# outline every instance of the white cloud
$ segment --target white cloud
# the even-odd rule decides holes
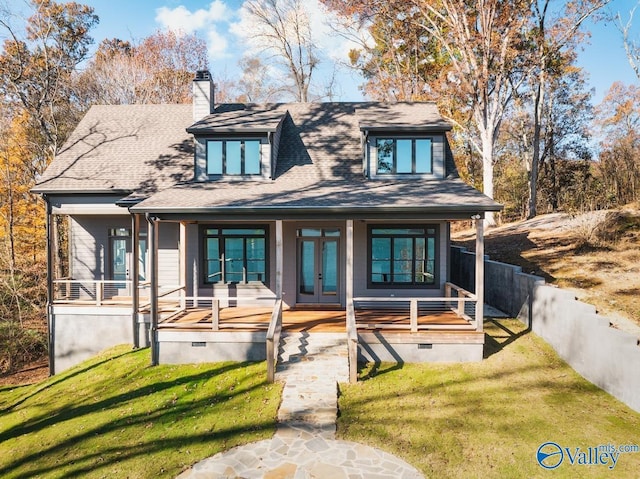
[[[208,51],[210,59],[215,60],[224,58],[228,56],[227,48],[228,46],[228,42],[226,38],[218,33],[218,31],[214,28],[212,28],[207,31],[207,39]]]
[[[203,33],[207,39],[208,48],[210,59],[214,60],[226,57],[228,54],[227,50],[228,42],[226,38],[218,32],[218,24],[227,24],[233,16],[233,12],[223,0],[214,0],[209,5],[208,9],[199,9],[192,12],[183,5],[172,9],[167,7],[163,7],[156,9],[156,14],[155,21],[165,28],[172,31],[180,31],[188,34],[197,33]]]

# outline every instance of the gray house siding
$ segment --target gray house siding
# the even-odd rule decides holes
[[[70,216],[70,276],[77,280],[106,280],[108,273],[108,233],[110,228],[131,228],[130,215],[124,216]]]
[[[158,257],[159,262],[158,269],[158,278],[160,286],[178,286],[180,281],[179,274],[180,268],[178,244],[179,242],[179,225],[174,223],[162,223],[159,229],[159,234]]]

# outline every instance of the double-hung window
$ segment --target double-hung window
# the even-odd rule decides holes
[[[432,144],[432,138],[376,138],[377,174],[381,175],[392,174],[433,174]]]
[[[206,226],[204,230],[204,284],[225,283],[236,283],[245,284],[255,282],[267,283],[267,227],[220,227]]]
[[[370,286],[421,287],[436,285],[437,275],[436,253],[437,249],[437,225],[391,226],[379,226],[371,225],[369,229],[369,282]]]
[[[227,139],[223,140],[207,140],[207,175],[257,175],[261,174],[260,147],[260,140],[256,139]]]

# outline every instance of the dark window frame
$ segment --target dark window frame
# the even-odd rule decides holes
[[[367,228],[367,288],[372,289],[436,289],[440,287],[440,273],[439,269],[440,257],[440,224],[369,224]],[[384,237],[395,238],[425,238],[425,261],[428,261],[428,238],[434,238],[433,279],[433,283],[419,282],[415,281],[415,265],[416,261],[415,254],[416,249],[413,247],[412,268],[412,282],[375,282],[372,280],[373,272],[373,237],[384,238]],[[373,229],[424,229],[424,235],[395,235],[391,234],[379,235],[373,235]],[[392,253],[390,259],[390,274],[393,274],[393,264],[395,260]],[[434,233],[432,235],[428,233],[428,229],[433,229]],[[393,239],[390,248],[393,253]]]
[[[262,157],[263,137],[243,137],[206,138],[205,143],[205,171],[208,177],[221,177],[225,176],[234,177],[257,177],[262,176],[263,172]],[[241,157],[240,161],[241,169],[241,173],[227,173],[227,142],[241,142]],[[259,146],[258,153],[258,163],[259,173],[246,173],[245,142],[252,142],[257,141]],[[222,173],[209,173],[209,150],[211,142],[222,142]]]
[[[405,175],[434,175],[434,153],[433,151],[435,136],[423,135],[411,136],[393,135],[376,136],[374,139],[375,161],[375,172],[376,176]],[[398,161],[397,156],[397,144],[398,140],[411,140],[411,172],[397,172],[397,166]],[[429,140],[430,162],[429,167],[429,171],[421,172],[416,171],[416,140]],[[379,167],[380,163],[379,156],[379,141],[393,141],[392,160],[392,167],[390,172],[380,171]]]
[[[201,224],[199,235],[201,248],[200,261],[201,270],[200,279],[200,287],[210,287],[216,285],[243,285],[262,284],[268,288],[270,284],[270,230],[268,224]],[[243,271],[247,270],[246,238],[264,238],[265,246],[265,266],[264,275],[265,277],[263,281],[225,281],[224,272],[221,267],[222,281],[208,281],[207,274],[208,270],[207,265],[207,238],[219,238],[219,251],[222,255],[225,245],[224,238],[243,238]],[[248,230],[263,229],[265,235],[222,234],[222,230],[240,230],[244,229]],[[218,234],[208,234],[206,230],[218,229]]]

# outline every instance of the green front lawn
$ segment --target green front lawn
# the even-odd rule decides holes
[[[635,478],[640,477],[640,452],[622,454],[612,471],[605,466],[570,465],[568,457],[554,470],[543,469],[535,460],[539,445],[552,440],[575,455],[576,447],[585,452],[591,446],[640,444],[640,415],[585,380],[564,363],[546,343],[531,333],[527,333],[517,319],[486,323],[488,358],[481,363],[455,364],[407,365],[400,367],[393,364],[369,365],[360,372],[361,383],[341,387],[339,433],[342,439],[369,444],[401,457],[424,473],[427,478],[443,478]]]
[[[118,347],[57,376],[35,385],[18,387],[0,387],[0,477],[119,477],[137,478],[174,477],[188,466],[202,459],[235,446],[271,437],[275,430],[275,419],[281,391],[280,386],[266,383],[266,367],[264,363],[235,363],[149,367],[149,350],[131,351],[131,347]]]

